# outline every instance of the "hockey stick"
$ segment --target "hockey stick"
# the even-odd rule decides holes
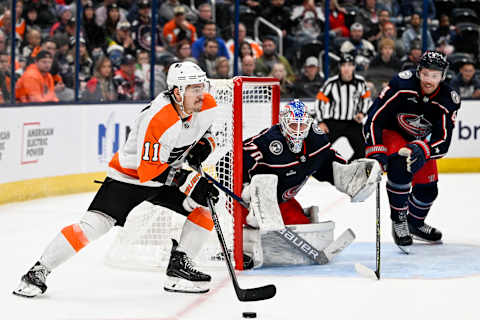
[[[355,236],[352,230],[348,229],[338,238],[322,251],[317,249],[302,237],[291,229],[292,228],[285,227],[285,229],[280,231],[276,231],[277,234],[294,248],[315,262],[321,265],[326,264],[331,261],[332,258],[353,242]],[[249,205],[240,197],[224,186],[215,179],[202,170],[202,175],[216,185],[218,188],[238,202],[248,210]]]
[[[227,266],[237,297],[241,301],[256,301],[269,299],[276,295],[276,287],[273,285],[268,285],[261,287],[245,289],[240,288],[233,267],[227,248],[221,227],[214,206],[213,199],[209,196],[207,198],[207,202],[210,209],[215,228],[225,259]],[[200,168],[198,168],[203,177],[207,174]]]
[[[380,239],[380,182],[377,182],[376,199],[376,269],[375,271],[359,263],[355,263],[355,268],[358,273],[366,277],[373,279],[380,280],[380,271],[381,255],[380,244],[381,246]]]

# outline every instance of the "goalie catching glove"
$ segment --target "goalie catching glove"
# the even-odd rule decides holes
[[[333,161],[333,174],[335,187],[340,191],[350,196],[352,202],[361,202],[365,200],[373,193],[376,188],[376,184],[381,181],[383,171],[378,161],[371,159],[358,159],[349,164],[344,165]]]
[[[209,181],[196,172],[183,169],[179,169],[175,175],[173,182],[175,184],[179,187],[179,190],[189,197],[193,199],[197,203],[202,206],[207,207],[207,198],[210,197],[215,204],[218,200],[219,192],[215,186]]]

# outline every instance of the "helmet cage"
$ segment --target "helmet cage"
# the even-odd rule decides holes
[[[297,99],[295,99],[283,108],[280,113],[280,124],[282,133],[285,137],[290,150],[295,153],[298,153],[302,150],[303,140],[307,137],[313,120],[307,111],[304,103]]]
[[[442,81],[444,81],[446,77],[449,65],[446,56],[442,53],[438,51],[431,50],[427,50],[422,56],[417,66],[416,71],[417,77],[420,78],[420,71],[424,68],[433,70],[437,70],[442,72]]]

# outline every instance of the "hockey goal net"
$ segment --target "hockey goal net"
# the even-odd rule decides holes
[[[228,80],[211,80],[211,92],[218,104],[218,115],[213,123],[212,130],[216,140],[217,147],[204,164],[204,169],[226,187],[239,196],[242,192],[242,141],[277,122],[280,102],[280,92],[278,80],[270,78],[236,77]],[[167,209],[145,202],[131,212],[123,228],[119,229],[106,257],[106,265],[123,268],[151,270],[164,268],[168,263],[172,244],[171,239],[179,239],[185,217]],[[233,260],[237,269],[243,269],[243,247],[242,206],[220,191],[220,199],[216,205],[216,210],[229,251],[233,256]],[[213,267],[222,262],[223,258],[215,230],[213,230],[208,241],[196,259],[197,265],[205,267]]]

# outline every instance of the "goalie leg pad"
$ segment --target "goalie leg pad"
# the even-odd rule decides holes
[[[352,163],[345,165],[335,162],[332,163],[334,181],[335,187],[340,191],[350,196],[352,202],[361,202],[367,199],[375,190],[377,181],[380,183],[383,172],[378,162],[372,159],[360,159],[352,162]]]
[[[258,225],[262,231],[276,231],[284,229],[285,226],[282,217],[278,203],[277,196],[277,190],[278,176],[269,174],[267,175],[260,174],[254,176],[251,181],[250,185],[245,187],[250,196],[250,203],[249,212],[256,218]],[[249,223],[251,218],[247,216],[247,223]],[[242,196],[245,194],[242,191]]]

